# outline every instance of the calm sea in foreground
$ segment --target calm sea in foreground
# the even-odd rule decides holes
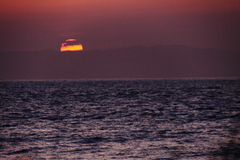
[[[195,80],[174,79],[170,80],[119,80],[103,81],[99,80],[93,81],[1,81],[0,83],[0,159],[76,159],[135,159],[158,160],[183,159],[222,159],[226,158],[239,159],[240,155],[240,79],[217,79]]]

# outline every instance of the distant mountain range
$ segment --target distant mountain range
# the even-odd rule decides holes
[[[209,53],[216,52],[229,52],[234,53],[232,52],[237,52],[239,51],[227,50],[218,50],[209,48],[205,49],[198,48],[196,47],[192,47],[181,45],[157,45],[155,46],[151,46],[147,47],[143,46],[137,46],[125,47],[113,49],[108,49],[100,50],[94,49],[96,50],[91,50],[75,51],[76,53],[80,52],[95,53],[202,53],[200,52],[204,53],[209,52]],[[44,50],[34,51],[8,51],[7,53],[50,53],[56,53],[60,52],[60,51],[52,49],[42,49]],[[5,53],[7,52],[1,51],[0,53]],[[69,52],[64,52],[67,53],[71,53]]]
[[[141,46],[129,47],[114,49],[81,51],[77,52],[63,52],[52,50],[9,52],[0,52],[0,80],[10,79],[102,79],[151,78],[186,78],[199,77],[203,78],[208,77],[240,77],[240,52],[223,50],[206,49],[202,49],[180,45],[167,46],[159,45],[157,46],[147,47]]]

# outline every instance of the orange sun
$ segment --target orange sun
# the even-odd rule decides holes
[[[79,43],[76,42],[76,39],[67,39],[66,42],[62,43],[60,50],[61,52],[68,51],[79,51],[83,50],[83,46]]]

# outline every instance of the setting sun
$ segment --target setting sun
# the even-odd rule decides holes
[[[66,42],[62,43],[60,50],[61,52],[68,51],[79,51],[83,50],[83,46],[79,43],[77,43],[76,39],[67,39]]]

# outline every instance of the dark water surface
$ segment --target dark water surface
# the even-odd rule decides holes
[[[0,82],[0,159],[122,159],[214,159],[228,157],[239,159],[240,141],[239,131],[240,127],[240,79],[213,80],[128,80],[122,81],[118,80],[106,81],[18,81]]]

